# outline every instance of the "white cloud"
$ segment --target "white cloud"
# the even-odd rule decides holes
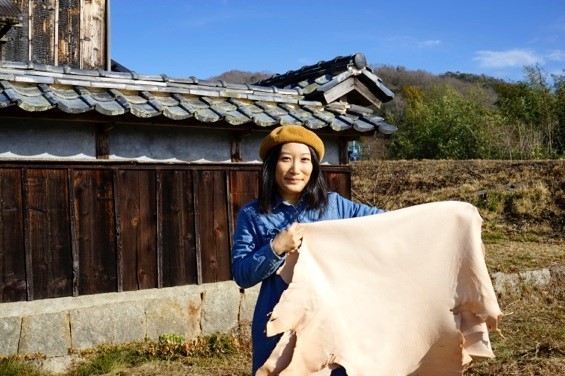
[[[435,40],[419,40],[415,38],[408,36],[397,36],[395,37],[386,38],[385,41],[390,44],[394,44],[395,48],[401,47],[404,48],[427,48],[434,47],[439,45],[443,42],[437,39]]]
[[[441,43],[442,42],[438,39],[433,39],[435,40],[427,40],[420,42],[418,42],[418,47],[423,48],[439,46]]]
[[[422,42],[421,42],[418,44],[422,47],[431,47],[436,46],[441,44],[441,41],[439,40],[427,40]]]
[[[565,51],[559,50],[555,50],[547,54],[547,59],[553,61],[565,61]]]
[[[533,65],[537,63],[543,64],[545,59],[528,50],[520,49],[511,49],[513,50],[499,51],[477,51],[473,60],[478,61],[481,67],[492,68],[517,67],[527,65]]]

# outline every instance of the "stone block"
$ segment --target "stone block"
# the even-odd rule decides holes
[[[539,270],[527,271],[519,273],[520,278],[523,284],[530,287],[538,287],[536,288],[547,286],[551,281],[551,275],[549,269],[541,269]]]
[[[252,322],[253,316],[254,311],[260,288],[260,284],[256,285],[256,286],[243,290],[243,293],[241,295],[241,299],[239,315],[239,320],[241,325],[246,325]]]
[[[145,308],[143,302],[127,302],[95,307],[90,307],[71,311],[72,339],[72,348],[78,350],[92,348],[104,343],[114,344],[130,342],[137,340],[144,340],[146,332]]]
[[[526,290],[532,288],[541,288],[549,285],[555,277],[554,278],[555,273],[550,271],[550,269],[542,269],[538,270],[526,271],[518,273],[507,274],[499,272],[493,273],[492,277],[494,290],[499,294],[511,296],[520,296]]]
[[[37,359],[31,363],[35,365],[43,371],[49,374],[60,375],[67,373],[71,367],[76,356],[74,355],[65,355],[67,356],[54,357],[43,359]]]
[[[20,337],[21,321],[21,317],[6,317],[4,318],[0,318],[0,356],[4,356],[13,355],[17,354]]]
[[[561,285],[565,285],[565,265],[558,264],[556,265],[552,265],[549,269],[551,277],[552,283],[558,284]]]
[[[195,338],[200,335],[201,303],[201,299],[200,294],[194,294],[191,296],[184,296],[177,298],[157,299],[146,302],[146,307],[147,337],[156,341],[161,334],[174,334],[181,335],[188,340]]]
[[[63,356],[68,355],[68,351],[71,347],[71,338],[69,320],[68,315],[64,312],[57,313],[41,314],[24,317],[22,323],[19,350],[19,354],[31,354],[42,353],[49,357]]]
[[[238,327],[238,320],[240,300],[240,294],[239,289],[233,281],[218,283],[211,285],[203,292],[202,313],[201,327],[202,329],[202,335],[210,335],[216,332],[228,332]]]
[[[508,274],[497,272],[492,274],[492,278],[493,286],[496,293],[503,295],[508,295],[515,296],[520,294],[520,280],[518,274]]]

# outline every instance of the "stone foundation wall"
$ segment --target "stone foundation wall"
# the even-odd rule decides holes
[[[72,360],[71,352],[89,349],[101,344],[117,344],[146,339],[157,340],[160,335],[166,333],[181,335],[187,340],[220,332],[225,333],[242,326],[249,326],[260,286],[242,290],[232,281],[218,283],[85,296],[0,304],[0,355],[20,355],[42,353],[47,357],[40,363],[45,370],[57,373],[67,369]],[[562,289],[565,278],[565,265],[554,265],[550,268],[513,274],[495,273],[491,276],[495,291],[502,295],[520,295],[523,289],[542,288],[550,284],[558,284]]]
[[[242,325],[248,325],[251,321],[259,287],[242,290],[232,281],[218,283],[85,296],[0,304],[0,355],[18,355],[42,353],[49,358],[67,356],[70,351],[89,349],[104,343],[116,344],[146,339],[156,340],[161,334],[172,333],[184,336],[187,340],[220,332],[228,332]]]

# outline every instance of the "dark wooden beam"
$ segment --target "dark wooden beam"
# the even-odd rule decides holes
[[[197,284],[201,285],[203,282],[202,251],[201,246],[200,218],[199,211],[200,210],[198,196],[199,187],[197,185],[197,175],[194,171],[192,172],[193,192],[194,224],[195,247],[196,249],[196,262]]]
[[[69,198],[70,218],[71,240],[72,268],[72,294],[74,297],[79,296],[80,288],[80,266],[79,243],[78,225],[77,221],[78,215],[78,207],[75,199],[76,197],[73,169],[68,169],[67,176],[68,174]]]
[[[29,195],[28,172],[27,168],[22,168],[22,202],[24,217],[24,243],[25,259],[27,298],[28,302],[34,300],[33,264],[31,244],[31,223],[29,205]]]
[[[242,139],[241,134],[233,134],[231,140],[231,162],[242,162],[243,160],[241,153],[241,143]]]
[[[163,186],[162,188],[163,180],[162,175],[164,171],[156,171],[156,203],[157,217],[156,230],[157,242],[156,240],[157,248],[156,252],[157,256],[157,287],[162,289],[163,285]]]
[[[115,223],[116,249],[116,262],[117,284],[117,292],[123,292],[123,249],[122,245],[121,222],[121,212],[119,196],[121,192],[118,185],[118,170],[113,170],[113,174],[114,206]]]
[[[105,160],[109,159],[110,151],[109,135],[110,131],[114,126],[110,124],[101,124],[96,127],[95,139],[96,145],[96,159],[105,159]]]
[[[231,134],[231,162],[243,162],[242,149],[242,141],[244,137],[252,133],[251,129],[244,129],[240,130],[234,130]]]
[[[0,43],[5,43],[7,42],[7,38],[4,38],[5,36],[11,28],[13,26],[9,24],[5,24],[7,25],[3,25],[0,29]]]
[[[348,139],[340,136],[339,141],[339,161],[340,165],[347,165],[349,164],[348,151]]]

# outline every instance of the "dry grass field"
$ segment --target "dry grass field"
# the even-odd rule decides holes
[[[441,161],[383,161],[357,162],[353,164],[352,184],[353,198],[359,201],[391,210],[432,201],[451,200],[467,201],[478,207],[485,222],[485,235],[492,236],[497,234],[557,238],[562,236],[565,225],[565,160],[539,161]]]
[[[470,202],[478,208],[483,220],[483,236],[487,251],[487,265],[491,272],[514,272],[548,267],[553,264],[565,264],[565,160],[541,161],[443,161],[384,161],[358,162],[353,164],[352,185],[353,199],[390,210],[433,201],[454,200]]]
[[[520,271],[541,269],[565,264],[565,161],[379,161],[353,163],[352,183],[353,199],[390,210],[432,201],[451,200],[467,201],[477,206],[484,220],[483,233],[486,249],[486,261],[490,272],[516,273]],[[547,376],[562,375],[565,368],[565,275],[560,276],[543,289],[526,288],[517,295],[499,297],[499,302],[505,315],[500,326],[503,336],[493,333],[491,337],[496,358],[488,361],[474,362],[464,375],[534,375]],[[156,343],[139,343],[116,347],[104,347],[84,356],[84,362],[69,372],[67,376],[104,375],[142,376],[157,375],[250,376],[250,346],[248,333],[241,333],[210,337],[187,343],[181,338],[170,336]],[[45,373],[20,362],[3,361],[0,365],[0,375],[28,375],[45,376]]]
[[[565,161],[376,161],[353,163],[352,188],[354,199],[391,210],[432,201],[455,200],[470,202],[476,206],[484,220],[483,235],[486,250],[485,259],[490,272],[516,273],[521,271],[542,269],[565,264]],[[465,375],[563,375],[565,367],[565,278],[561,277],[546,288],[523,291],[517,296],[499,296],[499,302],[506,315],[500,323],[503,336],[491,334],[496,359],[473,364]]]

